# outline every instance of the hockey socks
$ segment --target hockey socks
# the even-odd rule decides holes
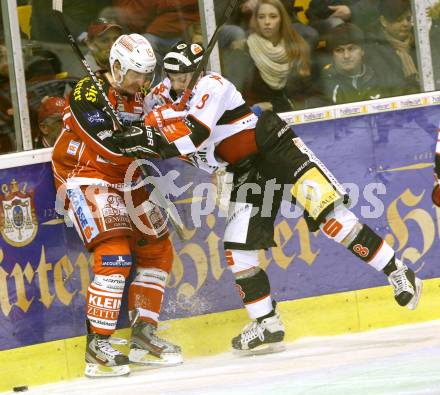
[[[158,319],[164,294],[168,274],[162,270],[154,268],[138,268],[136,277],[130,285],[129,292],[128,306],[130,312],[137,310],[142,320],[143,320],[157,326]]]
[[[391,273],[397,270],[397,267],[395,262],[395,258],[393,255],[393,257],[389,263],[384,267],[383,272],[388,276],[390,276]]]
[[[255,319],[259,317],[265,316],[271,313],[273,309],[272,300],[270,293],[270,285],[268,277],[265,271],[257,267],[253,268],[255,269],[249,270],[242,274],[236,272],[236,286],[238,290],[250,317],[250,318]]]
[[[272,300],[272,304],[273,308],[269,313],[263,316],[257,318],[257,321],[260,323],[267,318],[268,318],[272,317],[276,315],[276,306],[277,304],[275,300]]]

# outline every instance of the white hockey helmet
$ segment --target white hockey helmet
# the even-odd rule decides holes
[[[148,40],[144,37],[138,34],[131,34],[127,35],[121,35],[113,44],[110,51],[109,61],[110,63],[112,75],[116,83],[120,84],[123,80],[128,70],[133,70],[140,73],[153,73],[156,65],[156,58],[153,50]],[[117,60],[120,63],[122,76],[118,81],[115,77],[114,70],[114,65]]]

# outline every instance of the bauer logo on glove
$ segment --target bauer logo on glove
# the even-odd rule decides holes
[[[123,130],[123,132],[114,134],[114,141],[119,150],[124,156],[137,157],[160,157],[158,144],[159,140],[157,137],[155,128],[152,126],[142,125],[144,126],[131,126]]]

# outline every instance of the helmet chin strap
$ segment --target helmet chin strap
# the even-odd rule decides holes
[[[115,69],[114,71],[115,64],[113,64],[113,66],[111,68],[111,74],[113,78],[115,85],[120,86],[122,84],[124,77],[125,74],[122,71],[122,69],[119,69],[120,74],[121,78],[119,79],[116,78],[115,73]]]

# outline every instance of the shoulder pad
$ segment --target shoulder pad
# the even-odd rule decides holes
[[[229,82],[226,78],[221,75],[217,73],[212,73],[204,75],[201,79],[200,79],[196,85],[199,89],[199,87],[203,87],[203,89],[210,89],[210,88],[215,92],[224,88],[229,84]]]

